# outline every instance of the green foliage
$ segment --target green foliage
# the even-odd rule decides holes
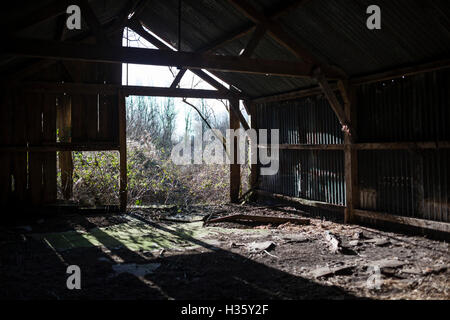
[[[130,143],[128,149],[128,158],[127,167],[129,204],[137,205],[154,204],[169,204],[186,205],[198,203],[225,203],[228,199],[228,185],[229,169],[227,165],[199,165],[177,166],[161,151],[150,151],[144,146],[134,143]],[[74,199],[84,205],[110,205],[119,203],[119,156],[117,152],[73,152],[74,170]]]

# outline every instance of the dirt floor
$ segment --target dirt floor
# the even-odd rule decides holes
[[[35,219],[0,227],[0,299],[269,299],[449,299],[449,244],[443,241],[431,240],[423,237],[384,232],[373,229],[310,218],[295,208],[276,206],[272,207],[227,205],[223,206],[199,206],[191,208],[134,208],[126,215],[88,215],[76,214]],[[230,222],[204,224],[215,218],[237,213],[252,215],[305,218],[309,219],[309,225]],[[81,290],[67,290],[66,283],[68,276],[66,270],[68,265],[78,265],[81,270]]]

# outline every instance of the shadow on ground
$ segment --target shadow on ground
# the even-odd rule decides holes
[[[101,246],[81,247],[57,252],[49,243],[23,234],[12,235],[0,248],[0,299],[184,299],[356,299],[356,297],[336,287],[329,287],[276,269],[194,238],[188,233],[181,234],[183,238],[198,246],[198,248],[160,256],[157,251],[145,252],[133,251],[122,245],[120,241],[97,228],[95,235]],[[67,265],[77,265],[81,268],[82,290],[68,290],[66,286],[67,276],[66,271]],[[150,264],[157,269],[145,275],[135,275],[128,273],[115,273],[113,266],[127,264],[142,266]],[[99,226],[80,216],[76,224],[88,230]],[[162,231],[180,235],[177,231],[141,218],[147,224]],[[68,230],[69,224],[62,229]],[[70,224],[73,231],[74,224]]]

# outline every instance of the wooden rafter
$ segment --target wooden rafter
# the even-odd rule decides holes
[[[196,50],[196,52],[213,52],[225,44],[232,41],[240,38],[255,30],[256,26],[252,23],[247,23],[249,24],[244,25],[212,42]],[[298,7],[304,4],[310,0],[295,0],[287,3],[283,0],[282,4],[268,10],[266,14],[270,19],[276,19],[287,13],[292,11]]]
[[[244,15],[255,23],[264,25],[267,29],[268,33],[278,42],[296,56],[312,66],[319,67],[326,73],[339,74],[339,78],[345,78],[347,77],[343,71],[338,68],[330,66],[320,61],[306,49],[299,44],[297,40],[287,33],[278,22],[273,19],[269,18],[263,13],[260,12],[247,1],[233,0],[227,0]]]
[[[130,28],[136,33],[152,44],[156,47],[161,50],[172,50],[170,47],[146,31],[138,20],[133,19],[129,21],[128,26]],[[191,72],[192,72],[215,88],[219,90],[225,91],[230,90],[227,88],[218,81],[209,75],[205,72],[201,70],[196,69],[192,69]]]
[[[161,50],[172,50],[169,46],[152,35],[144,30],[143,26],[141,25],[139,21],[133,19],[129,23],[128,27],[148,41]],[[244,93],[244,97],[242,97],[243,94],[236,92],[237,90],[228,89],[222,84],[218,81],[202,70],[196,69],[191,69],[191,73],[192,72],[209,84],[218,90],[222,92],[229,93],[237,97],[246,98]],[[229,112],[233,112],[237,116],[241,123],[243,127],[247,130],[249,126],[246,120],[238,108],[230,108]],[[180,75],[180,80],[184,73],[187,68],[182,68],[176,76]],[[175,79],[170,87],[175,86],[178,84]]]
[[[176,88],[180,82],[182,78],[185,74],[187,70],[186,68],[181,68],[183,69],[180,69],[173,81],[170,87],[171,88]]]
[[[328,82],[328,81],[319,70],[315,75],[315,79],[316,79],[325,96],[343,128],[343,131],[347,134],[351,136],[352,132],[350,122],[341,104],[337,98],[335,92]]]
[[[349,80],[349,85],[360,85],[389,80],[404,76],[408,76],[446,69],[450,68],[450,60],[440,60],[422,64],[389,70],[389,71],[351,78]],[[309,96],[314,96],[322,93],[322,89],[319,87],[313,87],[311,88],[303,88],[286,92],[274,94],[275,95],[257,97],[251,100],[254,103],[264,103],[291,100]],[[338,87],[334,84],[329,84],[333,91],[337,91]]]
[[[260,24],[256,28],[243,51],[240,56],[250,58],[266,32],[266,28],[265,26]]]

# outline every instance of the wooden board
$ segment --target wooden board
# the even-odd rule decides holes
[[[24,95],[27,120],[27,140],[30,145],[40,145],[42,142],[42,117],[43,95],[39,94],[28,93]],[[28,155],[28,195],[30,203],[35,206],[41,204],[43,179],[42,172],[43,174],[43,157],[41,153],[30,152]]]
[[[237,203],[239,198],[240,185],[241,185],[240,165],[237,163],[237,159],[238,143],[237,138],[234,138],[233,150],[229,150],[234,154],[234,158],[230,160],[232,160],[232,164],[230,164],[230,201],[233,203]],[[236,108],[239,108],[239,100],[231,99],[230,102],[230,108],[229,117],[230,129],[236,130],[240,128],[240,124],[238,116],[233,112],[231,111],[233,103]]]
[[[48,152],[42,153],[43,161],[43,195],[42,202],[45,204],[55,203],[57,198],[57,183],[56,160],[56,152]],[[42,105],[43,119],[43,134],[42,139],[43,143],[56,143],[56,104],[57,96],[46,94]]]
[[[99,95],[99,128],[98,137],[97,141],[102,142],[109,142],[117,144],[119,140],[118,131],[118,95]]]
[[[308,219],[304,219],[287,217],[269,216],[248,215],[242,214],[234,214],[236,215],[231,215],[219,218],[209,220],[208,223],[226,222],[233,221],[246,221],[266,223],[281,224],[288,223],[292,223],[304,225],[308,225],[311,221]]]
[[[12,96],[6,94],[5,90],[2,90],[0,97],[0,145],[9,145],[12,134],[12,125],[11,127],[12,119]],[[0,152],[0,205],[5,206],[10,198],[11,188],[11,157],[10,153],[6,152]]]
[[[10,204],[20,206],[26,204],[28,199],[27,192],[27,154],[22,152],[13,152],[11,155],[12,165],[11,170],[12,188],[10,200]],[[24,97],[22,92],[19,90],[11,93],[13,101],[12,128],[11,143],[15,145],[26,145],[27,141],[26,132],[27,134],[26,125],[26,109],[24,103]]]

